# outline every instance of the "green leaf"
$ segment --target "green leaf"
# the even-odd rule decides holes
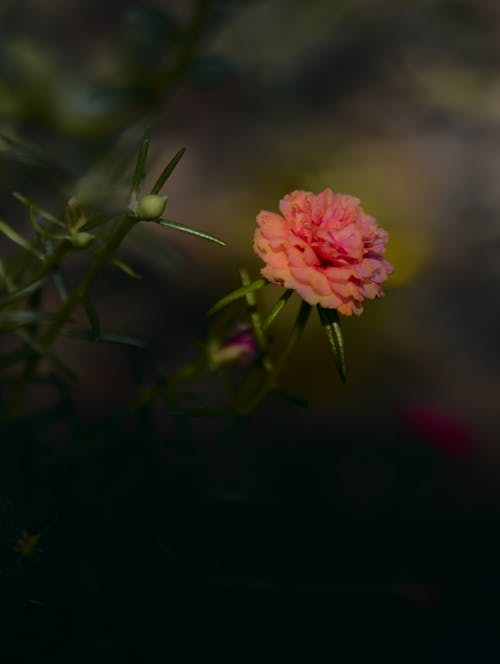
[[[175,168],[185,152],[187,148],[183,147],[176,154],[164,169],[155,183],[151,191],[152,194],[158,194],[165,183]]]
[[[207,315],[212,315],[229,304],[245,296],[249,293],[253,292],[263,287],[268,284],[267,280],[263,278],[260,278],[247,285],[238,288],[223,297],[215,303],[207,313]]]
[[[46,346],[40,344],[23,331],[17,332],[21,338],[22,338],[32,351],[48,360],[68,378],[73,381],[77,381],[77,374]]]
[[[100,324],[99,318],[96,310],[92,304],[88,295],[85,295],[82,301],[82,304],[86,313],[89,323],[91,327],[91,331],[95,338],[99,338],[101,329]]]
[[[53,321],[54,315],[49,313],[31,310],[16,309],[14,310],[9,310],[0,312],[0,327],[11,329],[28,325],[39,322]]]
[[[282,389],[277,389],[277,393],[286,400],[302,408],[308,408],[309,404],[306,399],[298,395],[291,393],[286,390]]]
[[[150,142],[150,134],[149,130],[146,130],[139,151],[134,174],[132,188],[132,196],[136,196],[144,177],[146,161]]]
[[[319,305],[317,306],[322,326],[325,332],[331,349],[333,353],[337,370],[342,381],[346,382],[346,366],[345,359],[344,342],[339,320],[338,312],[334,309],[325,309]]]
[[[13,190],[12,194],[14,198],[24,205],[29,209],[32,208],[32,203],[29,199],[18,192]]]
[[[11,278],[8,273],[7,268],[4,262],[0,258],[0,288],[5,291],[10,292],[15,289],[15,287]]]
[[[294,291],[293,289],[287,289],[282,295],[273,307],[271,311],[262,324],[263,330],[267,330],[274,320],[284,307],[286,303]]]
[[[148,347],[148,343],[138,338],[132,337],[125,335],[116,334],[112,333],[103,333],[99,336],[98,340],[104,343],[116,344],[120,345],[124,345],[143,349]]]
[[[148,344],[140,339],[124,335],[109,333],[102,333],[97,337],[91,330],[71,329],[62,331],[63,336],[76,339],[122,345],[138,348],[147,348]]]
[[[248,387],[248,380],[243,385],[238,396],[238,411],[243,415],[247,415],[257,408],[257,407],[267,395],[277,390],[282,390],[278,381],[279,377],[304,330],[310,315],[311,307],[308,303],[302,300],[297,316],[291,331],[288,336],[284,349],[272,367],[272,372],[266,376],[264,383],[250,394],[243,388]]]
[[[22,204],[28,208],[28,210],[33,211],[37,213],[43,218],[62,228],[66,229],[65,223],[46,210],[35,204],[27,198],[18,192],[14,191],[12,196]]]
[[[143,278],[142,275],[138,274],[133,268],[124,262],[116,258],[111,259],[111,263],[128,275],[130,277],[139,280]]]
[[[40,260],[44,260],[42,253],[37,250],[5,222],[0,220],[0,231],[13,242],[24,249],[38,257]]]
[[[24,298],[25,297],[40,288],[44,282],[43,278],[32,283],[25,287],[15,291],[10,292],[9,294],[4,297],[0,299],[0,309],[6,306]]]
[[[36,213],[32,206],[29,210],[29,215],[32,226],[36,233],[42,237],[46,239],[58,239],[60,240],[68,238],[67,234],[53,233],[47,230],[41,226],[38,222],[36,218]]]
[[[204,239],[211,241],[222,246],[226,246],[225,242],[213,236],[175,221],[161,219],[158,223],[163,226],[198,237]]]
[[[268,345],[266,336],[263,327],[261,317],[256,305],[255,293],[251,291],[246,293],[245,297],[250,318],[253,335],[264,367],[269,373],[272,369],[272,363],[267,351]],[[251,284],[249,273],[244,269],[240,269],[240,276],[244,287]]]
[[[51,277],[60,298],[63,303],[68,299],[68,290],[64,276],[62,272],[58,267],[51,272]]]

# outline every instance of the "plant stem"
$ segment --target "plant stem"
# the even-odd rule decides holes
[[[47,259],[33,274],[28,280],[19,286],[19,289],[25,288],[29,286],[40,279],[58,265],[65,253],[72,249],[72,245],[68,240],[64,240],[59,244],[51,255]]]
[[[180,80],[195,58],[203,30],[209,16],[212,0],[196,0],[192,17],[190,23],[186,28],[183,35],[184,39],[176,60],[171,67],[160,74],[163,89],[169,86],[173,86]]]
[[[248,402],[240,407],[236,406],[236,411],[213,445],[199,455],[198,462],[209,462],[218,455],[247,422],[251,414],[260,404],[265,397],[277,387],[277,379],[285,364],[298,341],[305,327],[312,307],[304,301],[302,301],[294,326],[289,337],[288,342],[282,354],[275,364],[271,375],[268,374],[262,386]],[[241,391],[239,396],[241,401]]]
[[[272,364],[268,352],[267,343],[267,339],[263,329],[261,318],[260,314],[256,306],[255,292],[250,292],[245,295],[246,301],[251,323],[253,334],[261,359],[264,368],[268,373],[272,373]],[[248,286],[251,282],[249,274],[245,269],[240,269],[240,275],[243,286]]]
[[[137,222],[137,218],[133,216],[126,216],[119,223],[110,237],[107,243],[95,257],[88,270],[64,303],[49,326],[41,336],[39,342],[40,347],[48,349],[55,339],[75,308],[79,305],[86,294],[90,286],[102,268],[112,257],[117,248],[125,237]],[[33,355],[28,361],[18,383],[17,387],[12,396],[7,409],[9,419],[15,418],[19,412],[37,368],[40,355]]]
[[[240,412],[245,415],[249,415],[261,402],[267,395],[277,387],[277,379],[293,349],[298,341],[303,331],[308,319],[312,307],[307,302],[302,301],[297,317],[286,346],[282,354],[274,366],[272,373],[264,383],[260,390],[254,396],[251,400],[240,409]]]
[[[113,256],[117,248],[125,237],[137,222],[137,218],[132,216],[127,216],[117,225],[108,242],[96,256],[89,269],[65,302],[52,322],[42,336],[41,343],[45,345],[50,345],[73,310],[81,301],[84,297],[88,289],[102,268]]]

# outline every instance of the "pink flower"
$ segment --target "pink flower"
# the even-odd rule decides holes
[[[347,195],[333,193],[330,188],[317,195],[303,191],[294,191],[279,202],[282,215],[262,210],[257,217],[258,227],[254,235],[254,250],[267,265],[260,272],[270,282],[291,289],[295,289],[305,301],[312,305],[318,304],[325,308],[333,308],[345,315],[362,314],[362,300],[384,296],[380,285],[393,271],[393,267],[382,257],[388,238],[386,231],[378,227],[374,218],[364,212],[357,198]]]
[[[402,409],[399,414],[404,423],[427,440],[432,443],[445,454],[459,458],[469,457],[474,451],[474,437],[458,416],[436,406],[415,404]]]
[[[250,326],[242,323],[225,341],[221,346],[211,349],[211,361],[215,366],[219,366],[228,362],[238,362],[243,365],[247,364],[253,360],[257,355],[257,346]]]

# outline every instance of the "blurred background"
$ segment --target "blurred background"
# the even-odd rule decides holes
[[[343,320],[348,372],[347,385],[340,384],[319,322],[313,317],[286,371],[287,386],[310,403],[305,410],[273,397],[265,402],[242,431],[204,466],[203,479],[185,481],[183,460],[159,446],[146,462],[137,442],[141,428],[88,455],[77,470],[71,506],[52,542],[53,560],[66,560],[68,571],[58,577],[57,601],[30,618],[38,627],[64,598],[68,581],[81,601],[73,613],[82,617],[98,598],[113,596],[109,628],[82,618],[80,660],[144,648],[145,635],[158,634],[162,616],[156,581],[165,578],[171,555],[182,561],[173,576],[182,616],[195,620],[208,611],[243,630],[231,612],[264,622],[279,613],[277,630],[314,624],[319,641],[330,629],[327,617],[336,615],[343,640],[357,634],[360,610],[376,646],[399,641],[381,628],[380,610],[397,610],[399,632],[413,644],[410,625],[418,623],[440,657],[495,647],[498,621],[493,608],[499,589],[497,532],[500,502],[498,306],[500,184],[500,5],[492,0],[226,0],[175,2],[4,0],[0,5],[0,210],[11,225],[23,228],[26,213],[10,196],[14,188],[54,212],[63,209],[70,195],[111,210],[125,200],[142,132],[151,125],[153,139],[146,188],[180,147],[188,149],[168,184],[167,217],[224,238],[225,248],[151,225],[135,230],[120,253],[145,279],[132,282],[113,272],[95,284],[95,304],[108,326],[149,340],[143,361],[175,371],[197,354],[193,343],[209,334],[208,309],[219,297],[239,285],[238,268],[245,267],[256,277],[262,264],[251,250],[256,215],[262,209],[277,211],[280,198],[296,188],[319,192],[326,188],[355,195],[390,235],[387,256],[395,268],[382,301],[368,302],[362,317]],[[86,424],[107,417],[131,393],[133,377],[122,351],[73,343],[60,349],[82,376],[73,391],[78,410]],[[193,422],[200,450],[210,450],[219,422]],[[115,608],[131,565],[133,608]],[[168,512],[162,540],[143,553],[137,532],[149,539]],[[276,345],[286,337],[297,306],[291,304],[276,328]],[[137,487],[154,475],[147,518]],[[50,507],[25,526],[38,531],[50,521]],[[278,294],[265,289],[258,296],[264,310],[271,307]],[[29,513],[36,494],[24,487],[20,501]],[[453,624],[467,618],[470,630],[456,634]],[[203,506],[187,497],[210,493]],[[116,564],[117,538],[127,543]],[[161,434],[168,438],[172,424],[166,417]],[[140,621],[138,606],[149,607]],[[66,654],[75,645],[68,636]]]

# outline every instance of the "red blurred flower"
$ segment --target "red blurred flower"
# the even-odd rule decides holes
[[[470,455],[474,451],[473,437],[465,425],[456,415],[435,406],[421,405],[412,405],[401,410],[400,415],[404,423],[448,455],[462,457]]]

